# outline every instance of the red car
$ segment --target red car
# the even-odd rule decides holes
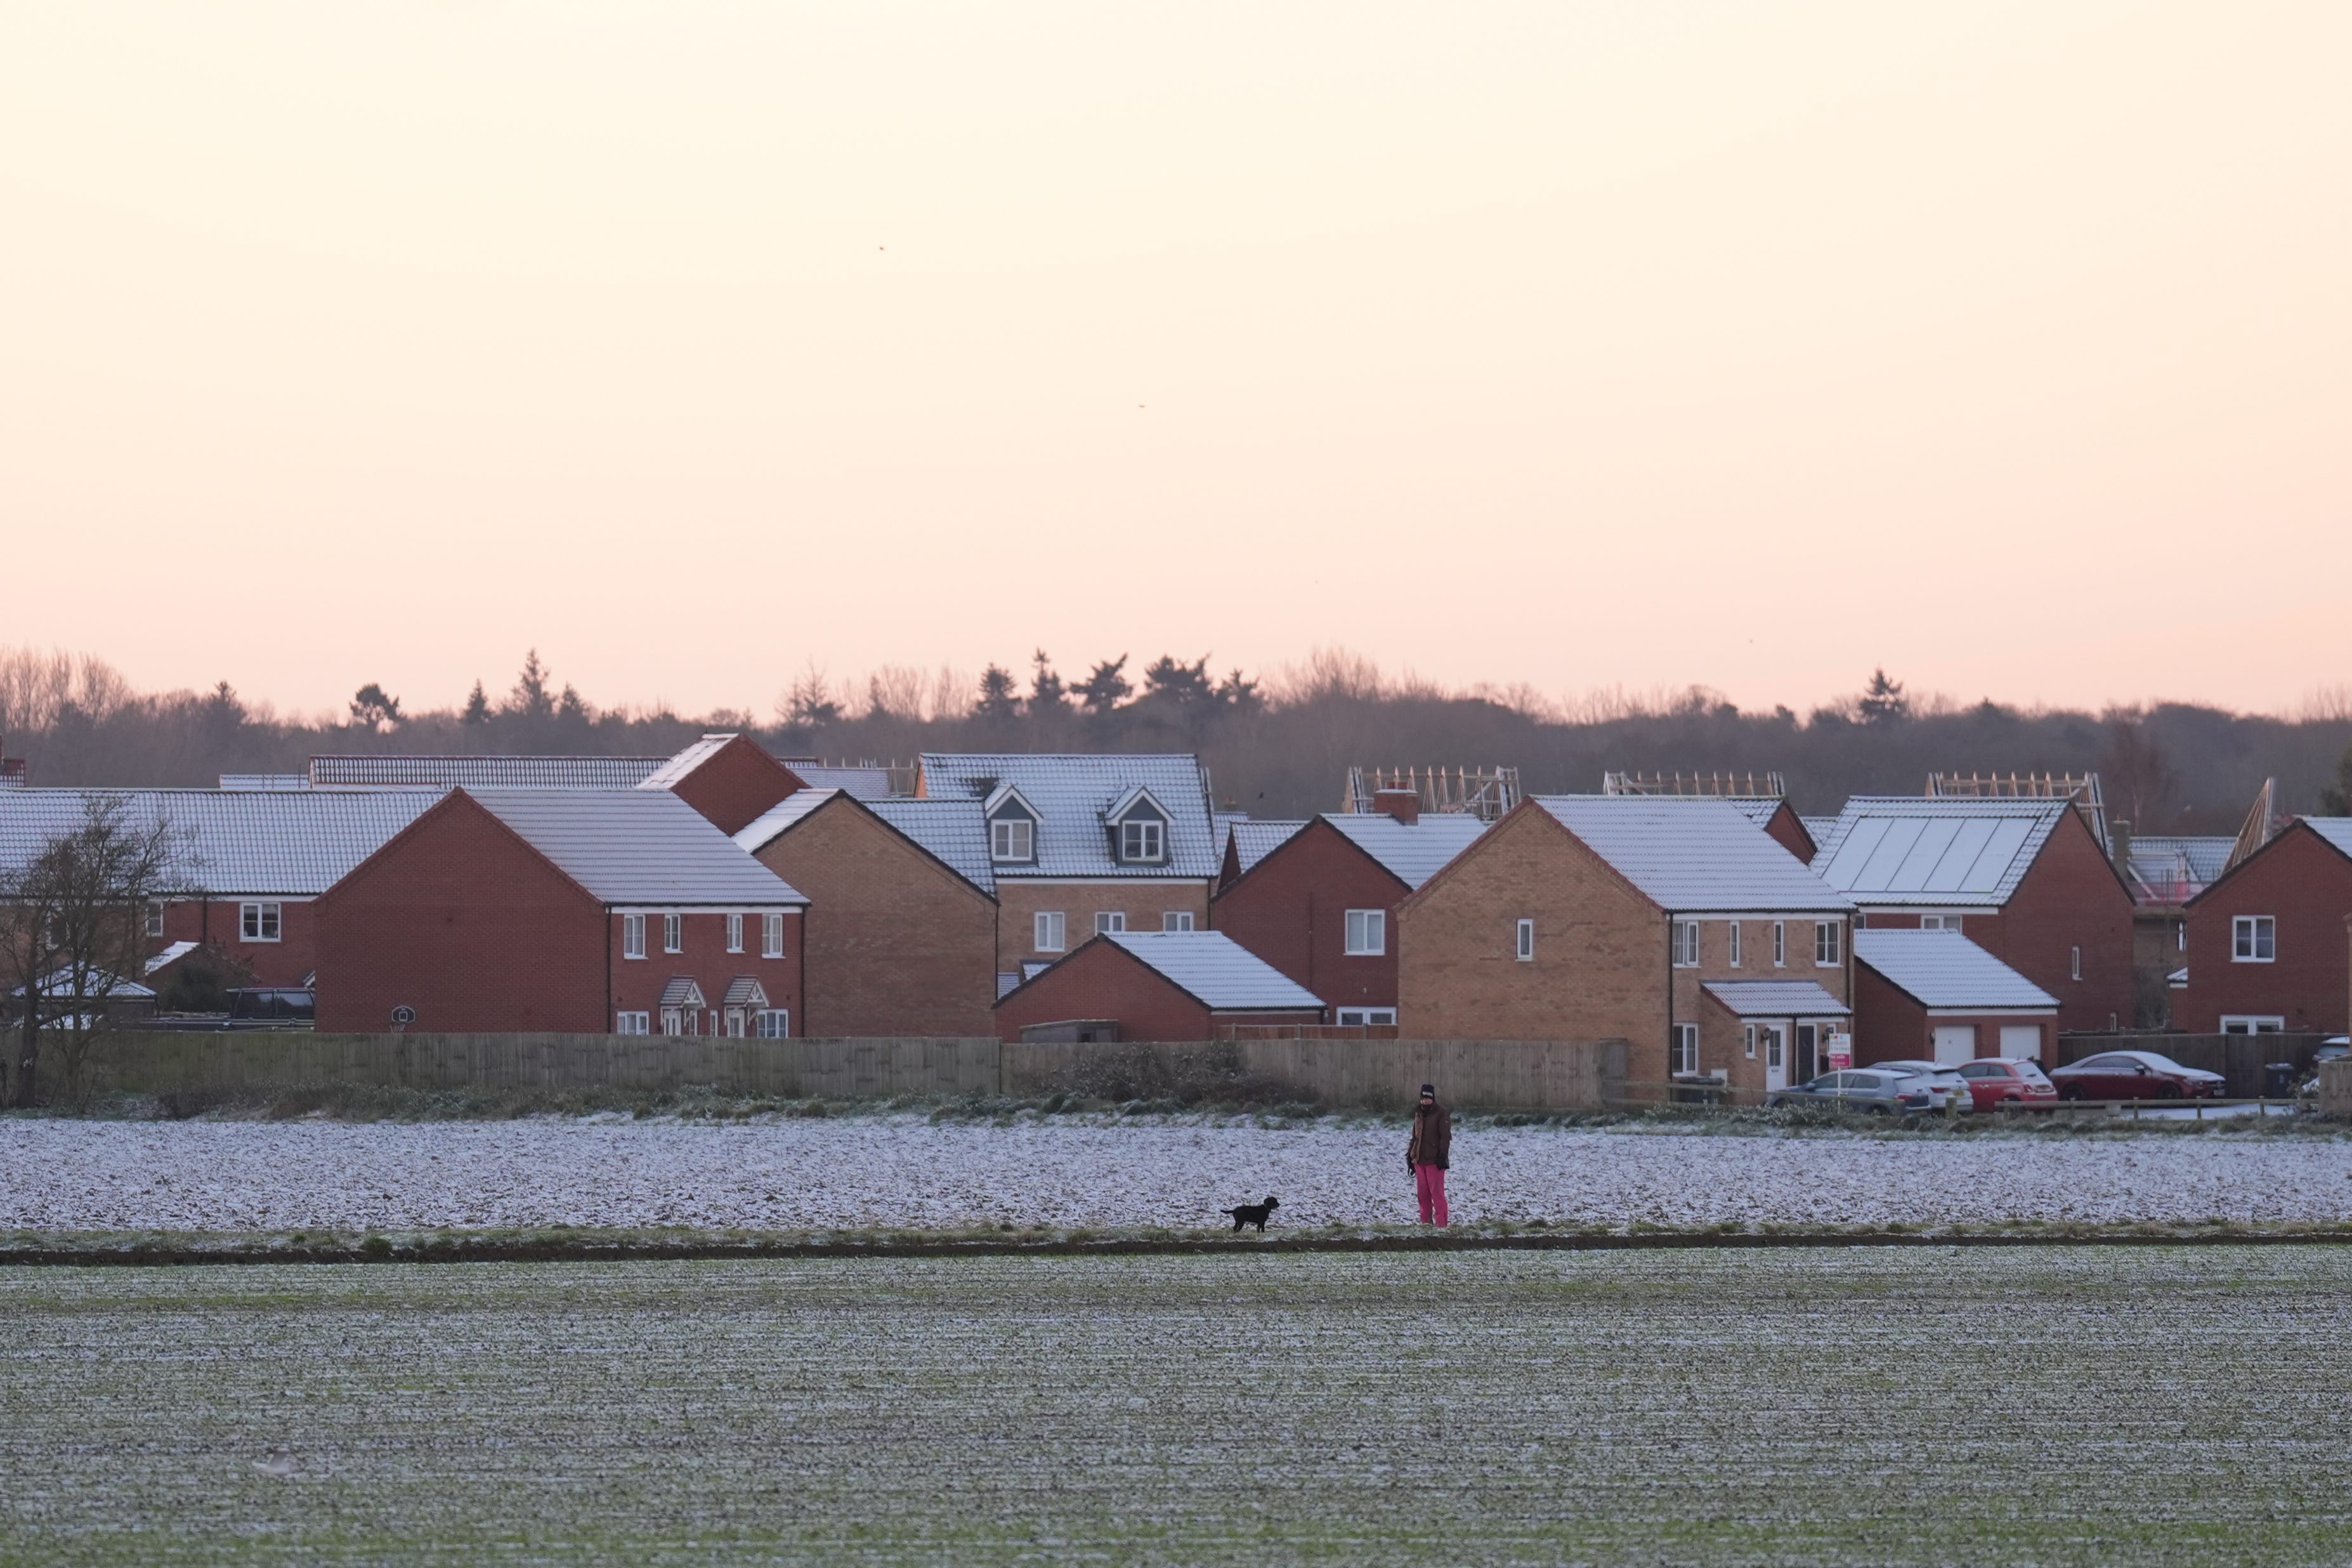
[[[2007,1104],[2051,1103],[2059,1098],[2059,1090],[2035,1061],[2008,1058],[1984,1058],[1961,1063],[1958,1070],[1967,1083],[1976,1110],[1982,1110]]]
[[[2050,1074],[2063,1100],[2104,1100],[2152,1099],[2215,1098],[2222,1094],[2226,1080],[2219,1074],[2185,1067],[2159,1054],[2137,1049],[2105,1053],[2054,1069]]]

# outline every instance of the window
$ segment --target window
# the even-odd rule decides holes
[[[783,914],[772,912],[762,915],[762,956],[769,958],[783,957]]]
[[[1161,931],[1192,931],[1195,928],[1195,917],[1192,911],[1167,911],[1163,913]]]
[[[1120,826],[1120,854],[1122,859],[1130,862],[1157,862],[1162,858],[1164,845],[1164,825],[1156,819],[1142,818],[1125,821]]]
[[[1676,966],[1695,966],[1699,963],[1700,944],[1698,921],[1675,921],[1673,936],[1673,963]]]
[[[1919,930],[1946,930],[1958,931],[1961,929],[1961,917],[1943,914],[1926,914],[1919,918]]]
[[[1041,911],[1034,915],[1034,951],[1046,952],[1063,952],[1066,944],[1066,924],[1064,911]]]
[[[2232,961],[2242,963],[2273,963],[2275,956],[2275,918],[2271,916],[2237,916],[2233,921]]]
[[[999,818],[991,823],[992,859],[999,861],[1031,861],[1034,858],[1034,824],[1026,818]]]
[[[1757,1046],[1758,1026],[1748,1025],[1744,1027],[1744,1037],[1745,1055],[1749,1059],[1753,1059],[1757,1054]]]
[[[724,1037],[734,1038],[743,1037],[747,1032],[746,1010],[740,1007],[730,1007],[724,1010],[720,1033]]]
[[[1669,1055],[1669,1073],[1695,1073],[1698,1071],[1698,1029],[1695,1024],[1676,1024],[1672,1026]]]
[[[698,1008],[664,1007],[661,1011],[661,1034],[670,1037],[694,1037],[698,1035],[700,1014]]]
[[[1766,1066],[1769,1070],[1782,1070],[1785,1065],[1783,1030],[1778,1026],[1769,1026],[1765,1027]]]
[[[624,914],[623,919],[623,955],[625,959],[643,959],[646,956],[646,917],[642,914]]]
[[[1098,935],[1125,931],[1127,928],[1126,915],[1119,911],[1098,911],[1094,916],[1094,931]]]
[[[677,953],[683,952],[683,915],[676,913],[664,914],[664,950],[666,953]]]
[[[1522,962],[1531,962],[1535,954],[1535,921],[1528,918],[1521,918],[1516,921],[1515,948],[1516,958]]]
[[[1342,1026],[1395,1026],[1397,1019],[1395,1007],[1370,1007],[1346,1008],[1338,1009],[1337,1021]]]
[[[2071,950],[2071,978],[2075,981],[2082,980],[2082,960],[2080,946],[2073,946]]]
[[[1731,968],[1742,967],[1742,930],[1738,921],[1733,920],[1728,926],[1728,963]]]
[[[1775,921],[1772,927],[1773,963],[1775,966],[1786,966],[1786,943],[1785,922]]]
[[[2186,952],[2186,929],[2185,921],[2176,921],[2176,951]]]
[[[626,1036],[645,1036],[650,1033],[649,1013],[643,1011],[618,1011],[615,1016],[615,1033]]]
[[[2221,1033],[2228,1035],[2252,1035],[2284,1032],[2284,1017],[2276,1016],[2223,1016],[2220,1021]]]
[[[276,942],[281,941],[281,904],[275,902],[248,902],[241,905],[241,931],[244,940],[250,942]]]
[[[164,934],[165,904],[161,900],[150,900],[147,905],[145,931],[149,938],[162,938]]]
[[[1345,912],[1344,952],[1351,955],[1378,955],[1385,952],[1385,911],[1381,910],[1349,910]]]
[[[743,952],[744,918],[741,913],[730,913],[726,916],[726,951],[730,953]]]
[[[760,1009],[753,1015],[754,1035],[760,1038],[785,1038],[790,1037],[790,1017],[788,1009]]]
[[[1831,967],[1842,964],[1842,928],[1840,922],[1833,921],[1815,921],[1815,963],[1817,967]]]

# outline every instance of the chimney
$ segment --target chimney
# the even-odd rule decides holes
[[[1388,815],[1406,826],[1417,824],[1420,813],[1420,802],[1418,791],[1408,788],[1380,788],[1372,794],[1375,813]]]

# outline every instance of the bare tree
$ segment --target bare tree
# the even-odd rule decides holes
[[[0,868],[0,976],[19,1035],[13,1098],[20,1108],[36,1104],[45,1050],[52,1052],[68,1097],[80,1097],[92,1046],[109,1024],[114,1002],[142,971],[148,903],[169,886],[176,862],[177,835],[163,816],[135,818],[121,796],[93,795],[87,799],[81,823],[54,834],[20,864]]]

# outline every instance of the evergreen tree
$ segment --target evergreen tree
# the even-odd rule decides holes
[[[1856,711],[1864,724],[1878,725],[1898,722],[1911,717],[1911,704],[1902,683],[1890,679],[1882,668],[1874,670],[1868,689],[1856,700]]]
[[[1047,714],[1060,714],[1067,710],[1067,700],[1064,682],[1051,666],[1047,654],[1041,648],[1035,651],[1033,660],[1033,684],[1027,702],[1028,712],[1034,717]]]
[[[2323,786],[2320,795],[2320,815],[2333,816],[2352,816],[2352,747],[2348,747],[2338,762],[2335,784],[2331,786]]]
[[[349,704],[352,722],[354,727],[381,731],[397,728],[403,720],[399,698],[386,694],[379,683],[370,682],[359,689]]]
[[[1189,665],[1163,654],[1145,669],[1146,699],[1159,700],[1181,708],[1205,701],[1214,695],[1214,687],[1207,673],[1207,656]]]
[[[1016,718],[1020,707],[1015,680],[1010,672],[992,662],[986,668],[980,680],[978,700],[972,709],[972,717],[985,721],[1003,721]]]
[[[556,716],[559,721],[586,725],[594,722],[594,711],[568,681],[563,687],[556,710]]]
[[[528,719],[544,719],[553,715],[555,700],[549,689],[549,672],[533,647],[529,653],[503,710],[506,716]]]
[[[1214,698],[1221,706],[1241,715],[1254,715],[1262,711],[1265,704],[1257,681],[1244,679],[1241,669],[1234,668],[1215,689]]]
[[[461,715],[462,722],[468,727],[487,724],[492,716],[482,682],[478,679],[472,688]]]
[[[1133,690],[1132,684],[1124,678],[1123,671],[1129,656],[1123,654],[1116,659],[1097,662],[1086,681],[1074,684],[1070,689],[1079,697],[1087,712],[1097,715],[1108,714]]]

